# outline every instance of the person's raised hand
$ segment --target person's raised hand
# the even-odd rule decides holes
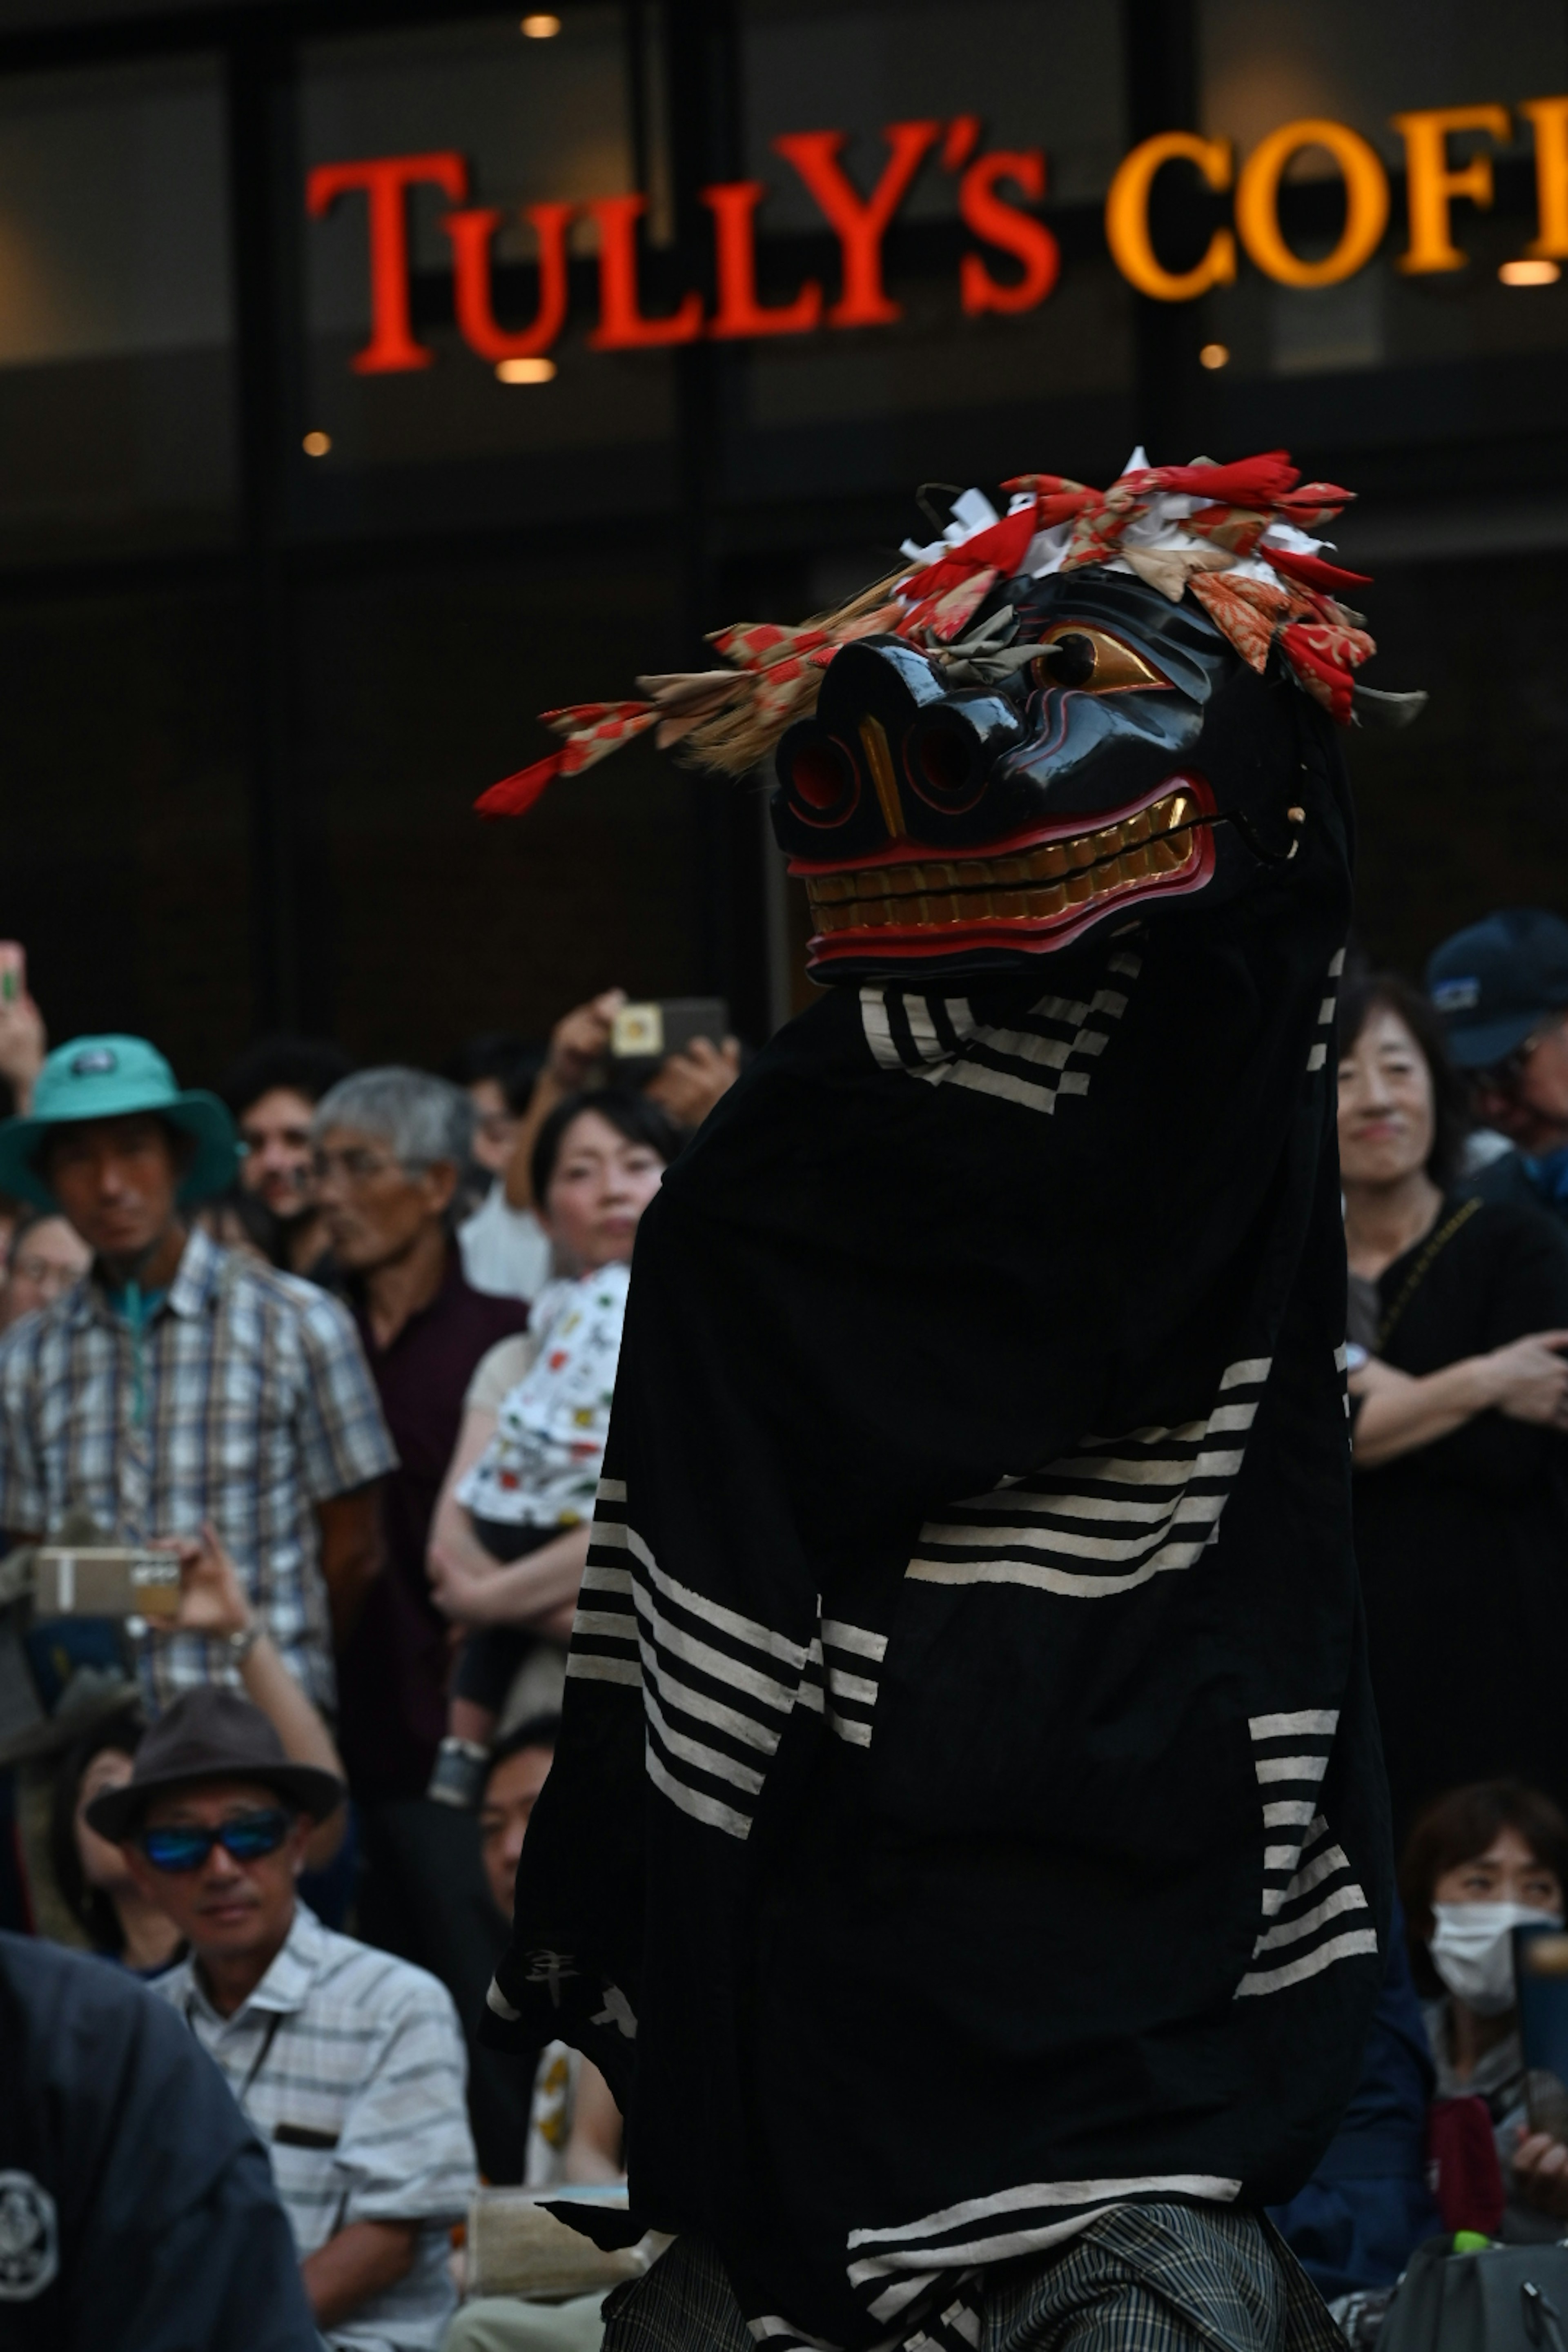
[[[1568,2147],[1549,2133],[1526,2133],[1515,2147],[1511,2162],[1515,2188],[1525,2203],[1558,2218],[1568,2219]]]
[[[10,1084],[17,1113],[24,1115],[30,1109],[33,1089],[47,1052],[47,1031],[41,1012],[26,987],[25,951],[18,942],[0,940],[0,1076]]]
[[[681,1050],[668,1056],[643,1092],[660,1104],[677,1124],[690,1129],[698,1128],[740,1075],[740,1049],[738,1041],[731,1035],[719,1047],[704,1037],[694,1038]]]
[[[172,1631],[219,1637],[247,1632],[255,1616],[233,1562],[210,1523],[204,1523],[200,1537],[171,1538],[154,1548],[174,1549],[179,1557],[181,1592],[179,1609]]]
[[[1559,1351],[1568,1347],[1568,1330],[1549,1330],[1526,1336],[1491,1352],[1486,1359],[1494,1405],[1508,1416],[1531,1423],[1568,1428],[1568,1362]]]
[[[592,1075],[595,1066],[608,1052],[615,1016],[627,1002],[626,991],[618,988],[606,991],[564,1015],[552,1029],[547,1065],[549,1072],[564,1093],[581,1090]]]

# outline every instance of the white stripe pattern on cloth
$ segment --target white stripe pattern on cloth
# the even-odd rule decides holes
[[[887,1637],[840,1620],[823,1620],[820,1628],[820,1647],[826,1688],[826,1718],[828,1727],[848,1744],[868,1748],[871,1745],[875,1711],[879,1687],[879,1671],[888,1645]]]
[[[1013,1583],[1074,1598],[1099,1598],[1126,1591],[1165,1571],[1190,1568],[1217,1536],[1225,1503],[1243,1464],[1244,1445],[1212,1444],[1215,1437],[1245,1438],[1254,1421],[1271,1361],[1259,1357],[1233,1363],[1220,1381],[1220,1398],[1207,1418],[1170,1428],[1144,1428],[1116,1439],[1085,1438],[1076,1451],[1042,1469],[948,1508],[942,1517],[927,1523],[905,1573],[915,1580],[947,1584]]]
[[[642,1687],[642,1670],[631,1573],[626,1556],[626,1487],[624,1481],[600,1477],[594,1521],[566,1664],[567,1677]]]
[[[1232,2203],[1240,2192],[1240,2180],[1212,2176],[1178,2175],[1028,2184],[962,2202],[917,2221],[882,2230],[860,2229],[847,2233],[848,2282],[865,2299],[872,2317],[883,2320],[942,2269],[997,2263],[1046,2250],[1081,2231],[1092,2221],[1121,2205],[1163,2197],[1191,2197],[1215,2203]]]
[[[1262,1926],[1235,1998],[1267,1995],[1304,1980],[1344,1958],[1378,1950],[1369,1906],[1343,1850],[1334,1842],[1318,1801],[1339,1719],[1334,1708],[1262,1714],[1248,1719],[1256,1777],[1261,1794],[1265,1837],[1261,1898]],[[1296,1793],[1285,1798],[1278,1793],[1286,1787]]]
[[[1337,1012],[1337,984],[1344,968],[1345,951],[1342,948],[1331,961],[1327,970],[1328,990],[1321,1002],[1318,1016],[1318,1028],[1331,1033]],[[1310,1047],[1307,1064],[1308,1074],[1313,1074],[1324,1067],[1327,1062],[1329,1037],[1321,1037]]]
[[[602,1480],[566,1666],[568,1677],[635,1685],[643,1695],[646,1766],[651,1783],[687,1815],[742,1842],[750,1833],[754,1807],[786,1724],[797,1706],[823,1713],[829,1727],[850,1745],[868,1747],[885,1636],[837,1621],[824,1624],[809,1646],[698,1592],[665,1570],[629,1519],[625,1481]]]
[[[1104,1050],[1128,1003],[1127,988],[1141,971],[1141,958],[1121,951],[1106,959],[1102,984],[1083,1000],[1045,995],[1012,1028],[990,1027],[979,1022],[967,999],[914,992],[895,984],[868,985],[860,991],[862,1025],[868,1048],[880,1067],[905,1071],[931,1084],[951,1083],[1050,1114],[1060,1097],[1087,1095],[1092,1066]]]

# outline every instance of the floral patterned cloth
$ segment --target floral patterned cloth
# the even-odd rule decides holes
[[[534,1303],[531,1331],[540,1341],[533,1363],[500,1405],[494,1438],[457,1489],[457,1498],[479,1518],[529,1527],[573,1527],[591,1517],[607,1432],[629,1280],[629,1267],[615,1263],[579,1278],[550,1282]]]

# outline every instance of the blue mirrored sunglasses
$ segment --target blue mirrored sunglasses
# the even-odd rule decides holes
[[[281,1808],[257,1811],[235,1816],[214,1828],[167,1826],[143,1829],[137,1842],[149,1863],[157,1870],[170,1874],[187,1873],[204,1866],[217,1843],[237,1862],[254,1861],[278,1850],[289,1834],[293,1817]]]

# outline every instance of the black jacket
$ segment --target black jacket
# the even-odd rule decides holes
[[[30,1939],[0,1933],[0,2339],[10,2352],[320,2352],[291,2232],[274,2191],[268,2160],[217,2070],[171,2008],[137,1980],[104,1961]]]

